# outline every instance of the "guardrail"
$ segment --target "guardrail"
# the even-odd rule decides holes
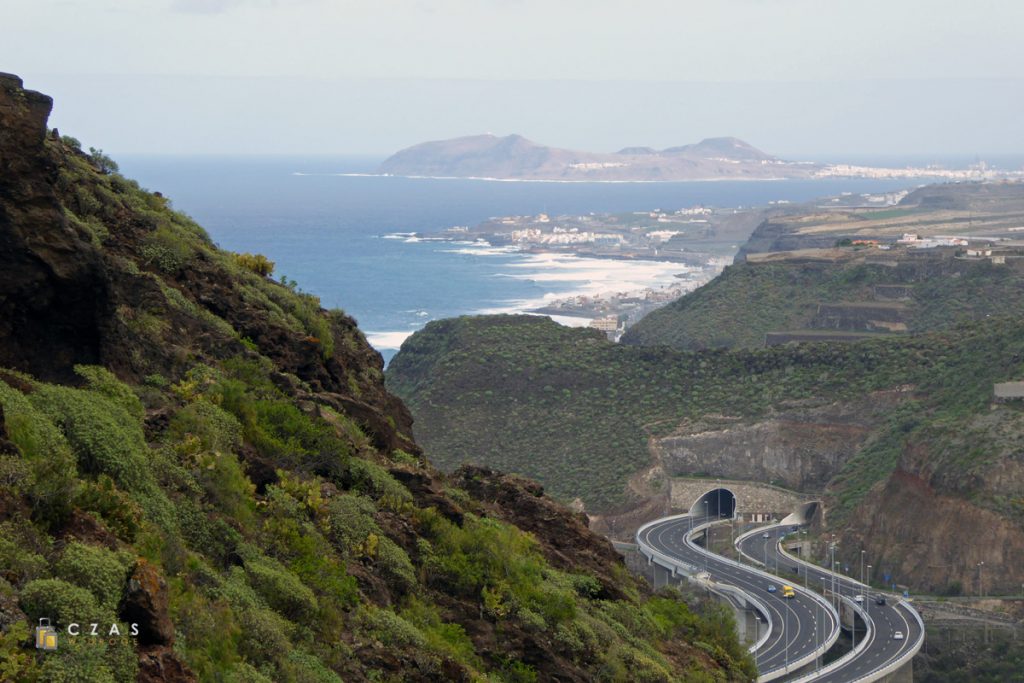
[[[899,600],[898,606],[905,608],[917,622],[919,629],[919,635],[916,641],[911,647],[904,650],[900,656],[881,668],[873,671],[857,680],[867,682],[879,680],[901,668],[915,656],[922,648],[925,636],[925,629],[923,620],[917,610],[904,600]]]
[[[916,621],[919,627],[919,636],[912,646],[903,650],[897,658],[882,666],[852,680],[867,683],[879,680],[901,668],[921,650],[925,635],[925,628],[920,614],[905,600],[900,599],[897,604],[905,609]],[[786,551],[780,540],[776,549],[788,559],[806,566],[812,566],[816,570],[843,580],[862,589],[862,594],[868,595],[872,588],[852,578],[836,572],[828,568],[812,564]],[[866,645],[860,645],[819,671],[808,674],[788,683],[809,681],[824,675],[844,666],[847,662],[855,658]],[[874,630],[874,623],[868,611],[863,609],[854,601],[845,596],[839,596],[842,600],[853,607],[861,616],[868,628],[868,636]],[[738,550],[742,540],[754,534],[790,525],[778,524],[756,528],[737,537],[735,543]],[[750,558],[757,563],[756,558]],[[866,637],[862,643],[867,643]]]
[[[643,532],[652,526],[663,522],[690,517],[687,513],[653,520],[639,527],[635,535],[639,552],[651,561],[657,560],[658,564],[673,571],[674,576],[679,569],[688,575],[700,572],[700,568],[667,555],[644,543],[641,538]],[[766,606],[741,589],[734,589],[743,594],[747,600],[755,604],[765,619],[766,627],[764,636],[747,650],[751,653],[756,652],[768,639],[774,627],[772,617]]]
[[[840,619],[837,611],[832,607],[831,603],[816,593],[799,586],[793,586],[794,590],[802,594],[821,605],[832,617],[837,625],[835,630],[827,637],[821,645],[808,654],[766,674],[759,676],[758,681],[764,683],[786,675],[810,663],[829,650],[839,637],[840,625]],[[776,576],[712,552],[695,544],[691,543],[691,538],[701,531],[722,522],[724,520],[716,520],[696,526],[684,536],[686,544],[699,553],[710,556],[717,560],[759,575],[768,580],[778,580]]]
[[[841,668],[857,657],[868,647],[869,643],[873,642],[873,638],[869,641],[866,636],[859,645],[831,663],[824,667],[787,682],[788,683],[803,683],[807,681],[811,681],[831,673]],[[873,622],[867,612],[859,607],[856,602],[844,596],[840,596],[845,603],[853,607],[854,610],[861,614],[864,619],[866,624],[869,624],[869,635],[873,634]],[[854,680],[864,680],[859,678]]]
[[[759,677],[757,681],[764,683],[785,675],[815,660],[830,649],[839,637],[839,615],[831,603],[812,591],[796,586],[795,590],[819,603],[833,619],[836,627],[828,636],[821,645],[809,654],[779,669],[774,670]],[[636,538],[639,551],[651,561],[672,570],[674,575],[681,569],[687,574],[699,572],[700,568],[669,556],[644,543],[642,536],[645,531],[654,525],[690,517],[690,514],[680,514],[654,520],[643,525],[636,531]],[[724,562],[758,575],[768,580],[777,580],[776,576],[714,553],[691,543],[692,536],[724,520],[715,520],[691,528],[684,537],[686,544],[699,553],[712,557],[717,561]],[[748,650],[753,653],[763,645],[774,628],[773,622],[766,606],[747,592],[737,587],[732,588],[743,593],[747,599],[761,607],[767,623],[767,635]]]

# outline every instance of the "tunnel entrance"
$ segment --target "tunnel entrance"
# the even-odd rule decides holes
[[[713,518],[731,518],[735,515],[736,507],[736,496],[728,489],[719,487],[711,490],[700,496],[690,509],[691,514],[697,516],[707,516]]]

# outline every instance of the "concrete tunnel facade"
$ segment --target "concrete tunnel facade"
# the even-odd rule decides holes
[[[709,517],[726,519],[734,517],[736,510],[736,497],[732,491],[724,487],[716,487],[706,492],[699,497],[690,508],[689,513],[698,516],[704,516],[705,512]]]

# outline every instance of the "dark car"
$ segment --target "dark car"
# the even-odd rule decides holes
[[[885,596],[879,595],[875,597],[875,601],[878,606],[879,605],[883,606],[886,604],[886,600]]]

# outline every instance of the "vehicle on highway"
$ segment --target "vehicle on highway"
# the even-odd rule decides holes
[[[762,535],[762,538],[766,539],[770,538],[770,534],[768,532],[764,532]]]
[[[768,585],[767,590],[769,593],[774,593],[777,591],[777,587],[773,584],[769,584],[771,585]]]
[[[894,640],[902,640],[904,639],[904,635],[902,631],[895,631],[893,637]]]
[[[859,594],[854,596],[854,601],[859,604],[863,604],[865,600],[865,599],[864,595],[859,595]]]
[[[795,598],[795,591],[792,586],[787,585],[783,585],[782,590],[783,597],[788,598]]]
[[[877,595],[875,599],[876,604],[884,606],[886,604],[886,600],[885,596],[881,595]]]

